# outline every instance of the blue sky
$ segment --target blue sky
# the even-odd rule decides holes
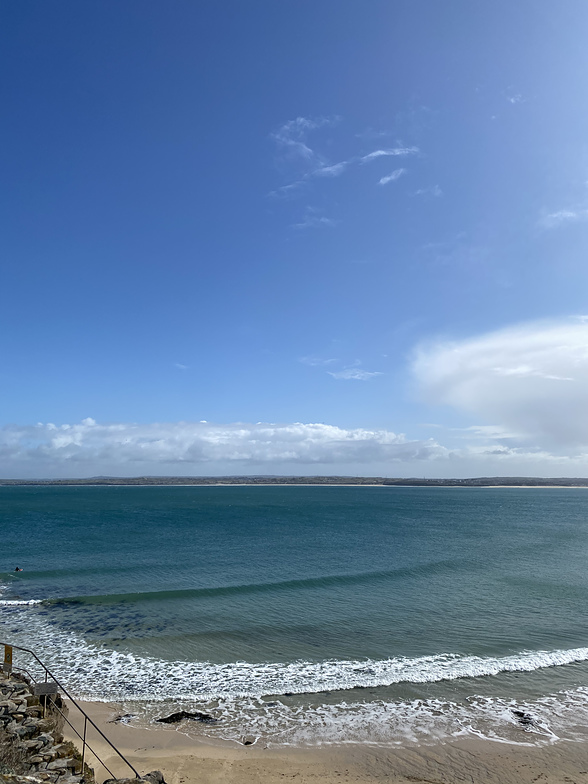
[[[166,474],[380,474],[393,476],[582,475],[588,474],[588,329],[586,296],[588,279],[588,53],[588,8],[582,0],[499,2],[413,0],[201,2],[20,0],[4,6],[0,52],[6,77],[2,87],[2,327],[0,471],[1,477]]]

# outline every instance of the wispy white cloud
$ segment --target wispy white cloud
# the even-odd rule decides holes
[[[339,360],[335,358],[324,358],[314,355],[310,355],[299,358],[300,363],[313,367],[331,365],[338,362]]]
[[[332,165],[322,164],[318,167],[307,172],[298,179],[293,182],[280,187],[270,193],[269,196],[287,196],[299,191],[314,178],[326,177],[331,178],[337,177],[343,174],[352,161],[342,161]]]
[[[461,430],[473,437],[481,437],[485,439],[496,440],[521,438],[521,434],[513,432],[502,426],[492,425],[474,425]]]
[[[277,145],[282,164],[288,162],[289,175],[294,175],[291,181],[275,189],[269,195],[275,197],[291,196],[315,179],[339,177],[351,167],[358,164],[364,164],[382,157],[411,155],[419,152],[419,148],[402,146],[375,150],[363,156],[354,155],[346,159],[333,163],[309,145],[308,134],[323,127],[335,124],[340,118],[323,118],[315,119],[299,117],[284,124],[270,136]]]
[[[385,185],[391,182],[398,180],[402,175],[406,173],[407,170],[404,168],[400,168],[395,170],[390,174],[381,178],[378,184],[381,185]]]
[[[362,139],[367,140],[371,140],[380,139],[393,136],[395,132],[386,130],[376,130],[369,128],[364,131],[356,134],[356,137]]]
[[[184,364],[180,363],[174,363],[174,366],[178,369],[183,371],[188,369],[188,366]]]
[[[563,209],[553,212],[543,214],[539,221],[540,227],[547,229],[557,228],[565,224],[581,222],[588,220],[588,209],[584,207]]]
[[[274,198],[281,198],[291,196],[299,192],[306,185],[306,180],[304,178],[279,187],[269,193],[268,196]]]
[[[331,125],[336,122],[338,118],[306,118],[300,116],[292,120],[288,121],[278,128],[279,129],[270,135],[283,154],[300,158],[307,162],[320,163],[321,157],[307,144],[307,136],[309,132],[327,125]]]
[[[381,157],[396,156],[403,156],[416,154],[420,151],[418,147],[412,146],[414,147],[399,147],[383,149],[379,149],[361,157],[359,160],[362,163],[366,163]]]
[[[335,177],[341,175],[348,167],[351,161],[342,161],[332,165],[326,165],[319,168],[310,173],[308,177]]]
[[[514,105],[519,103],[524,102],[525,99],[521,93],[516,91],[513,87],[509,87],[506,93],[506,98],[507,102]]]
[[[336,379],[343,380],[355,380],[366,381],[383,374],[381,372],[375,371],[367,371],[355,366],[351,366],[338,371],[328,371],[329,375]]]
[[[335,227],[339,222],[335,220],[324,216],[321,216],[308,212],[300,222],[292,224],[293,228],[304,230],[305,229],[314,228]]]
[[[443,194],[443,192],[439,186],[440,185],[435,185],[422,188],[415,191],[415,195],[420,196],[427,196],[427,195],[435,197],[441,197]]]

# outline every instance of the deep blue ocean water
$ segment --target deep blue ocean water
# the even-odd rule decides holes
[[[172,706],[205,709],[220,719],[205,732],[234,740],[252,733],[274,743],[358,742],[416,742],[471,733],[516,742],[550,742],[558,737],[583,738],[588,705],[588,490],[528,489],[231,486],[227,487],[0,487],[0,640],[33,646],[79,697],[117,701],[144,723]],[[515,710],[528,712],[534,724],[521,724]]]

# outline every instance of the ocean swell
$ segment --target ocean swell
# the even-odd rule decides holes
[[[104,645],[87,643],[76,635],[49,624],[32,608],[21,606],[26,603],[13,600],[0,617],[0,640],[10,635],[10,641],[37,648],[45,662],[71,690],[87,699],[106,700],[128,699],[155,700],[196,698],[207,699],[222,697],[259,697],[271,695],[306,694],[408,683],[419,684],[495,675],[507,672],[531,672],[539,669],[588,660],[588,647],[549,651],[526,651],[503,657],[462,656],[448,652],[418,657],[393,657],[381,660],[339,660],[279,662],[252,662],[240,661],[227,663],[172,661],[113,650]]]

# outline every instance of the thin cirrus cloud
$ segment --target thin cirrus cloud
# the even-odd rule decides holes
[[[355,164],[365,164],[384,157],[413,155],[419,153],[419,147],[399,146],[375,150],[365,155],[356,155],[332,164],[325,157],[310,146],[308,136],[311,132],[341,122],[339,117],[315,119],[299,117],[285,123],[276,131],[269,136],[277,146],[281,163],[291,164],[296,172],[296,177],[293,181],[281,186],[268,195],[273,196],[291,196],[312,180],[319,178],[334,178],[340,176]]]
[[[404,168],[400,168],[395,170],[390,174],[381,178],[378,184],[383,186],[389,183],[397,180],[404,174],[408,171]]]
[[[351,380],[366,381],[383,374],[378,371],[367,371],[355,366],[352,367],[348,367],[338,371],[326,371],[334,378],[340,380]]]
[[[551,213],[547,213],[542,216],[539,221],[539,227],[546,229],[554,229],[566,224],[582,222],[588,220],[588,209],[584,208],[574,208],[570,209],[562,209]]]
[[[115,475],[129,475],[149,469],[177,474],[192,470],[202,471],[203,464],[210,470],[241,470],[249,464],[273,466],[304,464],[308,465],[362,463],[377,461],[427,460],[446,456],[447,451],[433,440],[408,440],[404,435],[385,430],[348,429],[318,423],[247,423],[215,424],[203,421],[142,424],[132,423],[100,424],[89,418],[77,424],[69,425],[40,424],[27,426],[9,426],[0,429],[0,463],[4,476],[14,475],[43,476],[58,475],[77,476],[106,471]]]
[[[382,157],[397,156],[405,156],[419,153],[419,148],[414,146],[412,147],[405,147],[401,146],[396,148],[379,149],[359,158],[359,163],[367,163]]]
[[[419,348],[414,359],[412,369],[423,396],[430,403],[447,405],[482,420],[483,424],[500,426],[506,432],[519,434],[521,443],[565,457],[573,457],[588,453],[588,418],[585,413],[588,396],[588,323],[585,318],[570,318],[558,321],[527,323],[456,341],[442,341]]]
[[[420,196],[426,196],[441,197],[443,194],[443,192],[439,186],[440,185],[435,185],[422,188],[415,191],[415,195]]]
[[[282,155],[299,159],[319,165],[323,159],[307,144],[307,137],[309,132],[325,126],[332,125],[338,121],[337,117],[307,118],[300,116],[283,124],[278,130],[271,134],[271,138],[273,139]]]
[[[301,221],[292,225],[292,227],[301,230],[313,228],[325,228],[323,227],[331,228],[337,225],[338,221],[324,216],[319,216],[314,214],[308,213]]]
[[[299,362],[306,365],[311,367],[326,366],[334,364],[338,362],[339,360],[335,358],[322,358],[316,355],[310,355],[299,358]]]
[[[346,170],[350,163],[350,161],[342,161],[332,165],[326,165],[321,167],[310,173],[309,177],[335,177],[340,175]]]

